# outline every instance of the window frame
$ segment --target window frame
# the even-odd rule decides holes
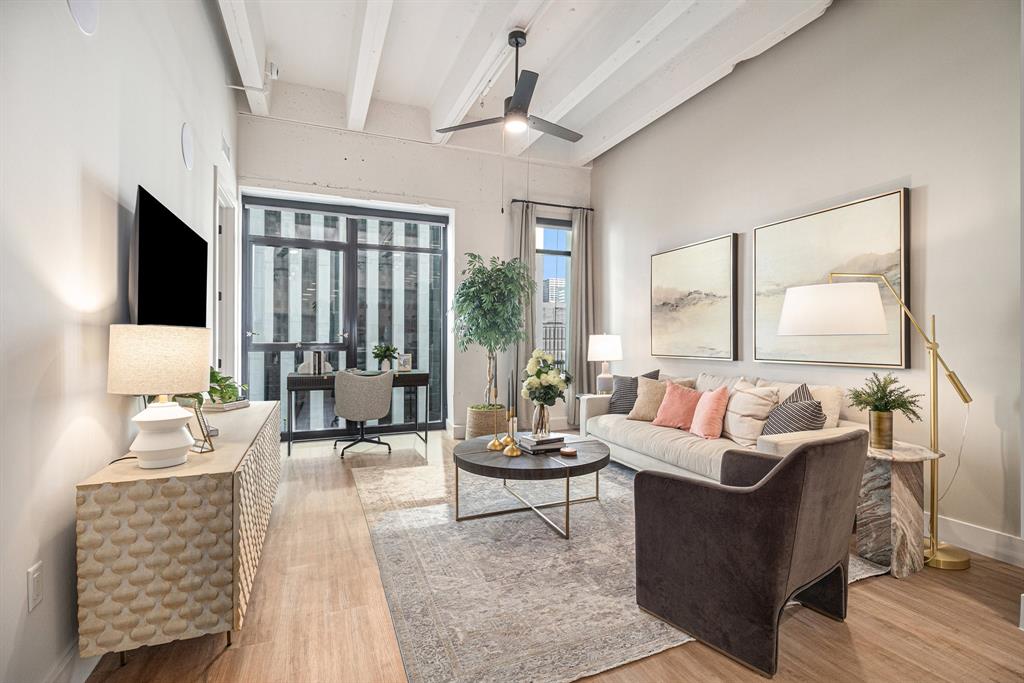
[[[573,291],[571,285],[572,251],[571,249],[573,224],[571,220],[536,216],[535,221],[535,228],[548,228],[566,231],[570,237],[569,241],[570,250],[548,249],[535,246],[535,254],[567,257],[569,261],[569,277],[566,283],[567,294],[566,301],[566,309],[567,313],[565,322],[566,332],[565,365],[563,369],[567,371],[570,361],[569,335],[570,331],[570,316],[568,312],[572,310],[573,300]],[[535,325],[541,329],[535,330],[534,344],[540,341],[540,347],[543,347],[543,333],[542,335],[543,322],[537,318]],[[543,288],[543,273],[535,273],[535,282]],[[538,341],[536,336],[538,332],[542,332]]]
[[[274,198],[244,193],[241,198],[242,226],[242,340],[241,377],[249,379],[249,352],[324,351],[336,351],[346,359],[345,367],[354,367],[358,362],[356,351],[359,345],[358,330],[358,254],[360,250],[437,255],[441,257],[441,338],[438,353],[441,363],[439,382],[440,404],[440,418],[431,422],[429,413],[422,418],[428,429],[444,429],[448,415],[447,396],[448,322],[448,215],[380,209],[350,204]],[[252,252],[254,246],[281,248],[316,249],[340,253],[342,264],[343,317],[342,323],[345,339],[339,342],[255,342],[246,339],[246,332],[252,330]],[[339,216],[339,231],[346,238],[337,241],[270,235],[253,235],[250,231],[250,209],[260,209],[332,214]],[[361,218],[432,225],[441,227],[440,248],[358,242],[358,222]],[[307,430],[298,433],[304,438],[313,435],[327,438],[352,434],[352,428]],[[406,431],[407,423],[379,425],[372,430],[381,433]]]

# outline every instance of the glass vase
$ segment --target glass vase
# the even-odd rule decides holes
[[[550,434],[550,420],[548,408],[545,404],[535,404],[533,415],[531,437],[536,438],[547,438]]]

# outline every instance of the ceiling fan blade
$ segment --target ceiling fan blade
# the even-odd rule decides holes
[[[527,113],[531,102],[538,77],[538,73],[526,70],[521,70],[516,86],[509,105],[509,110],[518,112]]]
[[[528,119],[530,126],[541,132],[552,135],[571,142],[576,142],[583,138],[581,134],[535,116],[530,115]]]
[[[504,117],[493,117],[495,118],[484,119],[439,129],[436,130],[437,133],[447,133],[478,127],[504,122]]]

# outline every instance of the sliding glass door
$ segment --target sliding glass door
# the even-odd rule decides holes
[[[396,388],[390,415],[369,425],[387,431],[411,428],[415,417],[441,427],[444,421],[446,217],[371,210],[355,207],[243,197],[243,226],[245,235],[244,284],[243,376],[253,400],[279,400],[287,406],[287,374],[312,372],[313,351],[323,351],[328,369],[377,369],[371,350],[377,343],[389,343],[412,357],[413,370],[429,372],[430,380],[426,392],[413,388]],[[295,393],[295,439],[350,432],[349,425],[335,417],[333,391],[311,391]],[[282,434],[286,431],[287,410],[282,410]]]

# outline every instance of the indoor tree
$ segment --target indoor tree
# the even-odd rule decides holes
[[[484,403],[491,406],[497,403],[497,354],[506,350],[516,343],[525,339],[523,320],[525,307],[531,303],[534,286],[527,264],[518,258],[505,261],[493,256],[487,261],[476,253],[467,253],[467,266],[461,273],[462,279],[453,296],[454,332],[459,351],[466,351],[470,345],[479,345],[487,352],[487,383],[485,388]]]

